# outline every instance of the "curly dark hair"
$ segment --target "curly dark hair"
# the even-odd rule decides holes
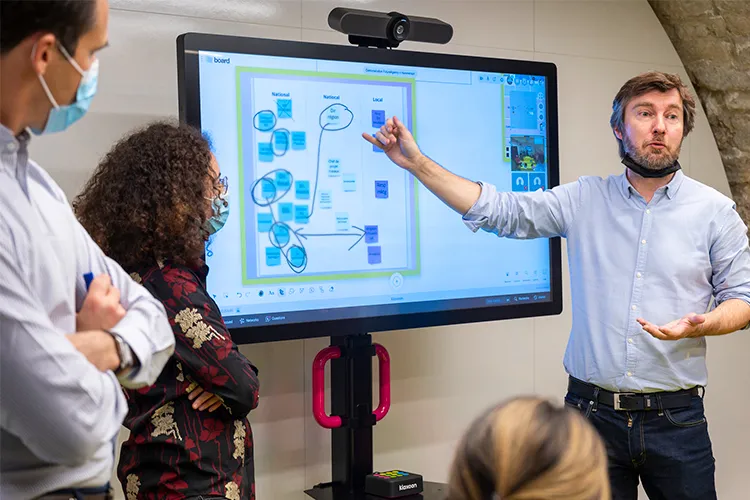
[[[209,141],[197,130],[186,125],[157,122],[134,132],[119,141],[104,157],[82,191],[73,202],[73,209],[80,222],[103,251],[130,273],[141,266],[154,264],[157,259],[170,260],[183,265],[196,265],[201,259],[208,234],[204,228],[207,217],[205,209],[206,197],[210,197],[212,175],[211,166],[212,154]]]

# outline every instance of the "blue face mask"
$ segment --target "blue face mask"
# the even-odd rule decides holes
[[[82,117],[86,113],[97,90],[98,73],[99,63],[98,59],[94,60],[88,71],[83,71],[77,63],[69,54],[62,45],[58,43],[58,47],[61,52],[82,77],[78,87],[75,99],[73,103],[61,106],[55,100],[43,76],[38,74],[40,82],[49,100],[53,106],[49,115],[44,129],[30,129],[37,135],[46,134],[63,131]],[[36,45],[32,52],[32,57],[36,50]]]
[[[212,205],[213,215],[206,222],[205,228],[209,235],[214,234],[224,227],[229,215],[229,195],[227,192],[224,196],[213,198]]]

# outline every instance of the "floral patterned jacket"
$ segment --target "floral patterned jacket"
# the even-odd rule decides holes
[[[180,500],[199,495],[225,497],[230,500],[254,500],[255,494],[252,431],[245,416],[258,405],[259,385],[256,368],[238,350],[225,326],[218,307],[206,290],[207,265],[194,269],[167,262],[138,270],[130,275],[145,286],[164,305],[176,339],[175,353],[153,386],[135,390],[125,390],[129,408],[124,424],[130,431],[130,436],[122,446],[118,468],[118,476],[127,500]],[[199,387],[222,398],[222,406],[213,412],[194,410],[187,394]]]

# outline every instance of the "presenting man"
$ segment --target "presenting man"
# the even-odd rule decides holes
[[[62,131],[85,113],[97,87],[98,51],[107,45],[108,6],[106,0],[1,1],[0,6],[0,469],[0,499],[109,498],[108,483],[112,472],[116,438],[127,409],[120,385],[136,387],[152,385],[174,350],[174,338],[162,305],[132,281],[117,264],[106,258],[77,222],[61,190],[43,170],[28,158],[29,129],[38,134]]]
[[[391,160],[421,181],[426,187],[461,215],[471,230],[484,229],[505,237],[526,238],[567,237],[574,321],[563,365],[570,376],[566,403],[581,410],[598,429],[608,445],[612,490],[615,499],[636,499],[639,477],[650,498],[707,500],[716,497],[714,478],[715,468],[702,399],[707,380],[705,336],[727,334],[746,327],[750,321],[750,255],[745,227],[730,199],[684,175],[678,162],[682,142],[694,125],[695,102],[678,76],[653,71],[628,80],[615,97],[610,122],[626,169],[623,174],[606,178],[588,177],[549,190],[529,193],[500,193],[491,184],[472,182],[453,174],[421,154],[410,132],[394,117],[374,136],[362,134],[368,141],[384,149]],[[706,313],[713,296],[717,307]]]

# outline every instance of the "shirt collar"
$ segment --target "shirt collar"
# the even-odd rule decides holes
[[[0,124],[0,146],[5,147],[9,144],[13,143],[20,147],[25,147],[30,140],[30,135],[27,129],[24,129],[21,133],[16,136],[11,130],[4,125]]]
[[[30,134],[26,129],[16,136],[11,130],[0,123],[0,153],[4,154],[23,154],[27,149],[28,144],[30,140]]]
[[[676,171],[671,181],[665,186],[657,190],[657,193],[664,192],[669,199],[674,199],[678,192],[684,180],[685,176],[681,169]],[[637,191],[630,182],[627,176],[627,167],[621,176],[620,186],[622,194],[626,198],[630,198],[632,194],[637,193]]]

